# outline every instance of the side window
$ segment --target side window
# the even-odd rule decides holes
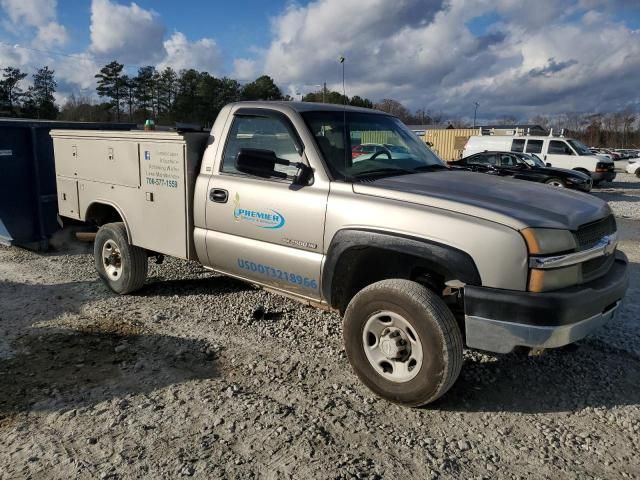
[[[496,156],[492,154],[488,154],[479,154],[472,157],[467,160],[467,163],[471,165],[484,165],[486,166],[491,165],[495,165],[496,161]]]
[[[514,139],[512,143],[511,150],[511,151],[516,152],[522,152],[524,151],[525,139]]]
[[[229,132],[223,156],[221,172],[245,175],[237,170],[235,166],[235,160],[241,148],[248,148],[268,150],[274,151],[277,157],[295,162],[300,162],[300,156],[296,149],[296,145],[287,128],[279,119],[269,117],[247,116],[236,116]],[[276,165],[276,170],[292,175],[297,174],[297,168],[293,166]]]
[[[528,140],[526,148],[526,152],[529,153],[541,153],[542,149],[543,141],[541,140]]]
[[[512,155],[504,154],[500,154],[499,157],[500,162],[499,165],[501,166],[508,167],[512,167],[516,165],[517,164],[516,160]]]
[[[573,153],[569,146],[565,142],[556,140],[552,140],[549,144],[548,150],[547,154],[568,155],[573,155]]]

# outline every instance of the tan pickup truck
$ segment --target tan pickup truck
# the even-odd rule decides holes
[[[166,255],[198,261],[206,267],[305,302],[344,314],[344,346],[355,372],[370,389],[388,400],[410,406],[424,405],[443,395],[457,379],[462,365],[463,346],[503,353],[518,347],[555,348],[578,340],[613,318],[627,289],[627,259],[617,249],[616,221],[606,203],[587,194],[449,168],[395,117],[373,110],[291,102],[253,102],[228,105],[220,113],[210,134],[182,132],[147,132],[53,131],[60,215],[99,226],[94,248],[96,269],[104,281],[115,292],[126,295],[145,284],[148,258]]]

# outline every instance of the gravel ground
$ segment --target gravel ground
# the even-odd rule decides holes
[[[53,240],[58,249],[43,255],[16,248],[0,247],[0,478],[7,478],[487,478],[640,478],[640,209],[637,202],[640,184],[620,174],[616,183],[596,191],[610,202],[619,219],[623,249],[631,260],[631,287],[618,320],[577,345],[532,357],[517,353],[499,356],[466,350],[462,375],[452,390],[435,404],[423,409],[405,409],[378,399],[359,383],[348,364],[341,343],[341,318],[207,272],[196,264],[170,259],[162,266],[152,266],[148,285],[136,295],[115,297],[98,281],[87,245],[68,242],[64,235]]]

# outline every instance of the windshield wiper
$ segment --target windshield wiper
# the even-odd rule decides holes
[[[415,173],[415,171],[413,170],[389,167],[383,167],[385,168],[380,168],[366,171],[354,174],[352,178],[359,178],[373,176],[385,175],[389,174],[396,175],[402,175]]]
[[[449,169],[450,168],[443,165],[438,164],[434,164],[432,165],[425,165],[414,168],[412,171],[417,172],[425,172],[439,170],[445,169]]]

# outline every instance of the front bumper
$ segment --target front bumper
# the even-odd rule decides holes
[[[591,173],[591,175],[593,182],[598,182],[605,181],[609,182],[614,180],[616,176],[616,172],[612,170],[611,171],[603,172],[595,172]]]
[[[628,285],[627,258],[622,252],[616,252],[615,262],[607,274],[588,283],[550,292],[536,293],[469,286],[464,288],[465,308],[465,325],[466,343],[468,347],[500,353],[508,353],[518,346],[537,348],[553,348],[563,346],[581,339],[613,318],[619,308]]]

